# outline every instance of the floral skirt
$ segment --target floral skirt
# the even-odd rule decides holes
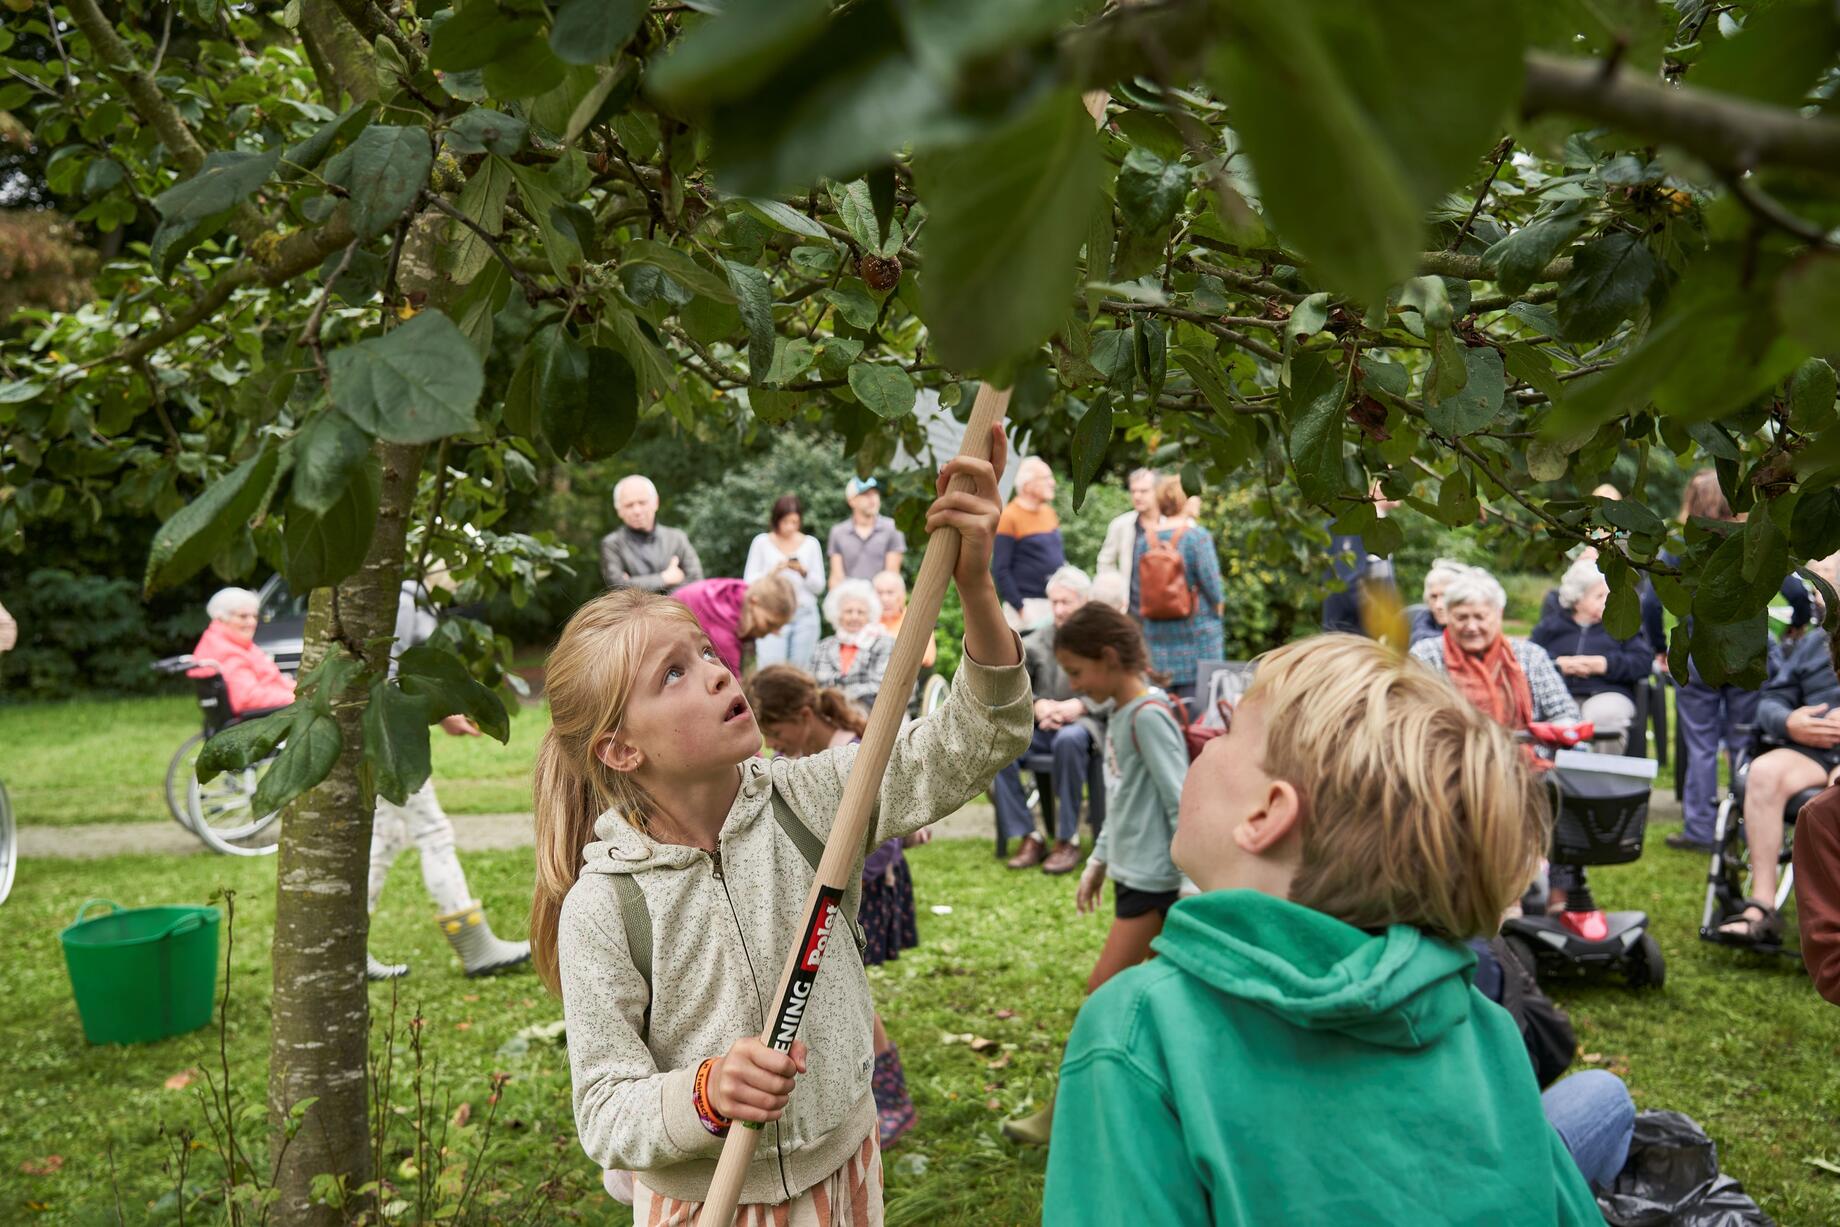
[[[887,872],[864,884],[858,921],[865,932],[866,944],[862,959],[865,965],[874,965],[898,958],[900,950],[918,946],[916,908],[911,873],[905,856],[897,859]]]

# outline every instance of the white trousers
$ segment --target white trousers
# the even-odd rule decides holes
[[[398,855],[412,844],[419,850],[424,885],[441,915],[466,908],[474,902],[457,856],[454,827],[442,809],[429,780],[400,806],[379,796],[374,817],[370,859],[368,907],[374,913],[389,871]]]

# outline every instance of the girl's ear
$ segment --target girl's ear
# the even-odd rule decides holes
[[[1113,670],[1122,670],[1122,657],[1118,650],[1110,645],[1101,647],[1101,663]]]
[[[629,773],[637,769],[645,761],[643,752],[629,743],[620,740],[611,732],[597,740],[593,749],[594,756],[605,766],[614,771]]]

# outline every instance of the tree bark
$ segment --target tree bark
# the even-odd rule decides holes
[[[364,960],[368,927],[366,887],[374,796],[363,774],[362,694],[337,709],[343,748],[328,778],[288,808],[283,817],[279,850],[276,920],[271,954],[273,991],[269,1059],[268,1108],[277,1224],[332,1227],[349,1216],[339,1204],[313,1205],[311,1183],[321,1173],[341,1177],[349,1193],[371,1179],[367,1088],[368,998]],[[354,654],[370,643],[369,666],[384,669],[396,616],[408,518],[413,505],[424,447],[379,442],[374,450],[382,465],[382,489],[376,528],[362,568],[336,588],[316,590],[311,598],[302,668],[309,671],[339,645]],[[291,1109],[309,1096],[315,1099],[290,1141],[287,1136]]]

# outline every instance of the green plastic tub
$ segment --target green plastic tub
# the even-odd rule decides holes
[[[220,915],[214,907],[166,906],[123,910],[109,900],[93,899],[82,904],[73,923],[61,932],[60,939],[85,1036],[91,1044],[150,1042],[201,1028],[212,1020],[218,958]],[[108,914],[90,917],[92,907],[107,906]]]

